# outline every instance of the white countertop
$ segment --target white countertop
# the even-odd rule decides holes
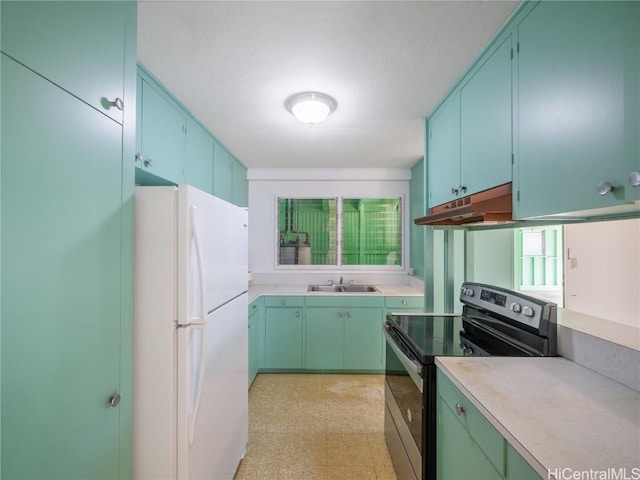
[[[423,296],[423,292],[409,285],[374,285],[379,289],[379,293],[372,292],[366,293],[345,293],[323,292],[307,292],[308,284],[257,284],[249,286],[249,294],[248,299],[250,303],[261,295],[280,295],[329,296],[364,296],[368,297],[373,296]]]
[[[640,350],[640,328],[592,316],[582,313],[562,308],[558,308],[557,313],[557,323],[562,326],[585,333],[634,350]]]
[[[640,478],[640,393],[564,358],[465,357],[437,357],[436,364],[486,417],[506,439],[543,478]],[[610,472],[620,468],[626,468],[626,477],[604,476],[567,476],[577,471]]]

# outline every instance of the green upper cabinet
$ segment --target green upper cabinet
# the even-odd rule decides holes
[[[143,185],[166,185],[186,183],[242,207],[248,207],[248,189],[245,166],[230,154],[201,124],[178,99],[173,96],[143,65],[138,64],[138,116],[136,146],[136,183]]]
[[[429,208],[512,181],[511,155],[512,151],[512,77],[511,68],[512,58],[511,35],[485,54],[464,79],[460,87],[453,90],[428,121],[429,180]]]
[[[607,213],[640,198],[639,188],[630,186],[630,173],[639,170],[640,114],[640,73],[640,2],[565,2],[540,2],[517,25],[519,48],[518,58],[517,153],[519,201],[516,206],[518,219],[594,209]]]
[[[54,83],[120,123],[123,123],[123,111],[117,107],[127,108],[133,98],[125,98],[124,83],[125,20],[130,11],[135,9],[135,3],[129,2],[90,1],[86,2],[68,1],[2,1],[1,50],[24,65],[44,76]]]
[[[432,207],[449,201],[456,197],[454,189],[459,188],[460,182],[460,99],[459,90],[454,90],[428,121],[429,139],[428,143],[429,161],[429,206]]]
[[[214,195],[242,207],[248,207],[248,196],[247,171],[246,167],[229,153],[224,146],[217,142],[214,143],[214,167],[213,185]]]
[[[139,169],[175,184],[184,183],[185,146],[186,140],[186,115],[158,90],[143,78],[142,83],[141,96],[142,110],[138,116],[140,137],[139,141],[140,149],[137,154],[136,164]]]
[[[214,146],[214,172],[213,183],[214,195],[227,201],[232,202],[233,200],[233,171],[234,159],[230,153],[219,143],[215,141]]]
[[[185,182],[203,191],[213,194],[213,166],[214,140],[199,124],[188,117],[187,122],[186,149],[185,170]]]
[[[511,182],[512,178],[511,160],[512,156],[512,84],[511,67],[512,57],[511,36],[508,36],[486,59],[482,65],[460,89],[460,185],[452,187],[459,189],[459,197],[479,192],[489,188]]]
[[[232,176],[233,174],[233,191],[232,193],[233,203],[242,207],[248,207],[248,192],[247,169],[243,164],[236,159],[233,159]]]

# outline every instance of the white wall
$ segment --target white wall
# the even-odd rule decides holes
[[[565,308],[614,321],[640,327],[640,219],[569,225],[565,225],[564,237],[565,241]]]
[[[409,182],[411,173],[408,169],[250,169],[247,173],[249,184],[249,266],[254,284],[323,283],[328,280],[339,280],[342,275],[345,281],[352,280],[357,283],[396,284],[408,284],[407,272],[409,257]],[[332,196],[341,196],[381,198],[402,197],[404,218],[403,245],[403,267],[391,272],[379,269],[374,266],[356,268],[349,266],[338,268],[294,266],[276,267],[278,234],[276,197],[318,198]]]
[[[472,230],[467,233],[466,244],[467,263],[466,268],[466,278],[470,281],[494,285],[509,289],[514,289],[514,229],[501,229],[499,230]]]

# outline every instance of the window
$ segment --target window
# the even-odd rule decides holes
[[[398,267],[402,265],[402,198],[379,199],[345,198],[307,199],[278,198],[278,265],[306,265],[353,266],[370,265]]]
[[[563,306],[563,231],[562,226],[548,226],[544,227],[515,228],[515,288],[531,295],[555,302],[558,306]]]

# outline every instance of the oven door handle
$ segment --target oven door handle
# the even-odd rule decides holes
[[[423,393],[423,380],[420,374],[423,365],[418,361],[410,358],[403,352],[400,349],[391,335],[387,332],[386,327],[383,331],[388,344],[397,356],[399,360],[405,368],[421,393]]]

